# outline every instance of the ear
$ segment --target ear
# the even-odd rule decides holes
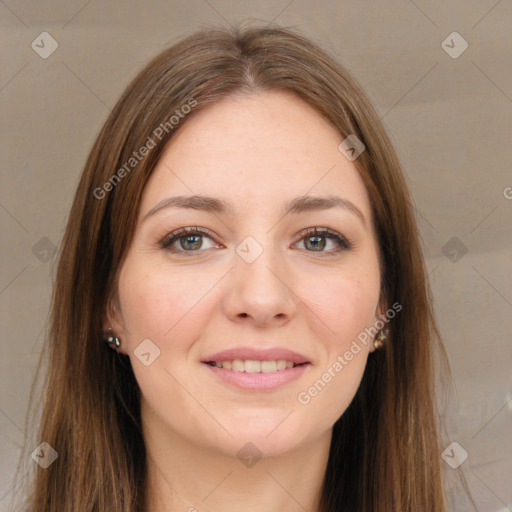
[[[103,332],[106,333],[110,327],[113,334],[121,340],[121,346],[116,350],[124,354],[128,354],[126,341],[127,339],[127,333],[117,292],[116,290],[108,300],[103,317],[102,323],[103,327]]]
[[[381,318],[385,318],[385,314],[388,308],[387,303],[384,297],[381,294],[381,296],[375,310],[374,322],[374,326],[377,321],[383,319]],[[375,336],[370,344],[369,351],[372,352],[376,350],[373,343],[375,339]]]

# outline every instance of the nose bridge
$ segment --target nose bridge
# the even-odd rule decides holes
[[[279,261],[281,259],[276,246],[273,241],[272,233],[264,233],[253,236],[248,236],[237,246],[236,251],[238,258],[236,265],[238,277],[249,284],[255,294],[261,292],[259,290],[273,293],[278,292],[283,283],[275,276],[280,272],[283,266]]]
[[[274,243],[273,232],[262,231],[258,234],[244,238],[236,248],[235,263],[233,271],[233,286],[234,292],[230,306],[232,313],[249,315],[260,321],[268,320],[277,316],[290,315],[294,307],[294,298],[287,281],[287,275],[285,258],[280,253],[278,244]]]

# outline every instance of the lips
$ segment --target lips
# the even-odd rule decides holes
[[[309,370],[312,364],[304,355],[290,350],[281,348],[261,350],[250,348],[237,348],[218,352],[208,356],[201,361],[213,376],[228,385],[247,391],[273,391],[300,378],[303,373]]]
[[[303,355],[293,351],[279,348],[275,349],[260,350],[252,348],[235,348],[212,354],[204,358],[201,362],[210,375],[219,382],[223,382],[227,386],[247,392],[264,391],[268,392],[275,391],[301,378],[304,373],[310,370],[312,363]]]

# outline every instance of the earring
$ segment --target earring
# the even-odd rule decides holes
[[[386,329],[387,330],[382,329],[378,334],[374,342],[374,346],[376,350],[378,350],[383,347],[384,343],[387,338],[388,334],[388,330]]]
[[[112,329],[110,326],[107,331],[106,337],[104,340],[112,349],[116,349],[120,347],[121,340],[115,335],[113,334]]]

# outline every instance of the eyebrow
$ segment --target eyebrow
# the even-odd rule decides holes
[[[224,200],[217,198],[199,195],[192,195],[190,196],[178,196],[166,198],[161,201],[145,214],[143,221],[162,210],[170,208],[181,208],[198,210],[221,215],[236,216],[236,212],[232,204]],[[364,226],[366,226],[366,220],[361,210],[349,200],[334,195],[324,196],[316,196],[304,195],[295,198],[284,204],[283,211],[283,216],[291,214],[299,214],[307,212],[337,208],[341,208],[354,214],[360,219]]]

